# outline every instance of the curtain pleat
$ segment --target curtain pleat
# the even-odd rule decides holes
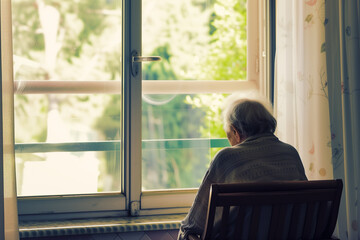
[[[331,128],[332,140],[331,144],[332,150],[332,158],[335,178],[343,178],[345,186],[338,221],[339,238],[343,239],[360,239],[360,209],[357,203],[360,198],[358,187],[360,182],[360,150],[359,146],[360,140],[360,43],[359,35],[360,29],[360,7],[359,0],[346,0],[338,1],[326,0],[326,41],[327,71],[329,90],[329,105]]]

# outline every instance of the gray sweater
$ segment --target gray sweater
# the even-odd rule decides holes
[[[290,145],[282,142],[271,133],[253,136],[248,138],[243,142],[234,146],[225,148],[219,151],[212,161],[208,170],[206,173],[193,204],[186,218],[182,221],[178,237],[178,240],[186,239],[189,233],[201,235],[205,226],[210,187],[212,183],[257,182],[279,180],[307,180],[302,162],[296,149]]]

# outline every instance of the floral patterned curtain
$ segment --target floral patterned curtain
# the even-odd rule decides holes
[[[331,143],[326,66],[325,41],[325,0],[317,0],[301,1],[295,0],[278,0],[276,10],[276,34],[275,89],[275,112],[278,122],[277,136],[283,141],[293,145],[298,150],[304,165],[308,179],[333,179],[333,172],[331,158]]]
[[[360,42],[359,38],[360,26],[360,5],[359,0],[278,0],[276,25],[277,31],[275,82],[275,108],[278,121],[278,136],[283,140],[293,145],[298,149],[304,164],[309,179],[319,179],[342,178],[344,183],[344,189],[340,209],[337,230],[335,234],[341,239],[360,239],[360,209],[357,203],[360,198],[360,194],[358,189],[360,181],[360,126]]]
[[[360,42],[359,34],[360,30],[360,0],[326,0],[326,21],[325,19],[327,71],[329,90],[329,101],[332,143],[332,156],[334,168],[334,177],[343,179],[344,187],[338,221],[340,239],[360,239],[360,209],[358,205],[360,194],[358,187],[360,182],[360,149],[359,145],[360,141]]]

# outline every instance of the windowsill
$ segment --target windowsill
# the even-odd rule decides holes
[[[22,238],[56,236],[76,235],[97,234],[127,232],[163,230],[168,230],[179,229],[181,220],[187,215],[183,214],[177,214],[175,215],[143,216],[137,217],[106,218],[79,220],[58,221],[20,222],[19,226],[20,238]]]

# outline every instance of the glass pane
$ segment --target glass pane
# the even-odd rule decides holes
[[[164,59],[160,62],[144,63],[142,69],[143,81],[152,80],[169,80],[169,84],[177,82],[173,80],[246,80],[247,45],[246,24],[246,0],[186,0],[182,1],[164,0],[143,0],[142,25],[142,54],[160,56]],[[199,94],[195,91],[190,94],[181,93],[169,94],[156,94],[149,92],[143,92],[143,103],[142,134],[143,144],[142,159],[143,163],[142,184],[143,189],[157,189],[198,187],[205,173],[212,158],[217,151],[228,144],[222,125],[221,112],[221,107],[226,97],[220,89],[215,89],[213,94]]]
[[[221,105],[226,97],[226,94],[191,95],[179,94],[177,95],[144,95],[143,102],[142,136],[143,138],[142,146],[143,174],[143,189],[189,188],[198,187],[208,167],[210,160],[219,149],[218,147],[224,147],[229,145],[222,127],[220,111]]]
[[[118,151],[100,152],[80,152],[75,152],[20,153],[16,153],[17,185],[18,196],[60,195],[67,194],[83,194],[113,191],[120,188],[118,179],[120,179],[119,172],[116,168],[120,169]]]
[[[247,47],[246,24],[246,0],[184,0],[180,1],[166,0],[143,0],[142,15],[142,55],[152,55],[161,56],[163,60],[160,62],[156,62],[143,64],[143,80],[246,80]]]
[[[90,193],[116,191],[120,191],[120,143],[121,109],[121,45],[122,33],[121,0],[77,1],[47,0],[12,0],[13,26],[14,77],[17,87],[15,94],[15,134],[17,170],[18,194],[22,196]],[[86,88],[88,84],[81,85],[85,80],[107,84],[103,81],[118,81],[119,90],[111,93],[99,85],[97,93],[76,94],[67,83],[75,83]],[[47,85],[56,81],[62,81],[57,89],[65,89],[61,93],[49,92]],[[34,94],[28,93],[27,88],[37,80],[38,92]],[[73,146],[84,147],[80,150]],[[111,150],[115,143],[116,148]]]

